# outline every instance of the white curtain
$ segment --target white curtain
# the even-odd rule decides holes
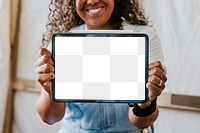
[[[9,0],[0,0],[0,132],[2,132],[5,114],[6,106],[7,95],[9,86],[9,79],[10,61],[10,23],[10,14],[9,7],[10,5]]]
[[[200,82],[199,83],[200,75],[200,56],[199,52],[200,48],[200,17],[199,13],[200,5],[200,0],[163,0],[165,1],[157,0],[142,0],[147,15],[149,16],[158,32],[162,42],[162,45],[165,58],[165,62],[167,70],[168,81],[167,84],[166,91],[174,93],[193,95],[197,95],[200,96],[200,88],[199,90]]]
[[[21,8],[19,27],[19,31],[16,33],[19,35],[18,46],[18,51],[16,69],[17,69],[16,74],[16,78],[18,79],[34,81],[35,80],[34,65],[35,62],[38,58],[38,52],[41,45],[42,34],[45,30],[45,25],[47,21],[49,9],[48,7],[51,0],[44,0],[40,1],[36,0],[21,0],[21,5],[20,10]],[[43,122],[37,113],[35,103],[41,93],[34,93],[27,91],[15,91],[14,96],[14,109],[13,116],[14,114],[13,127],[13,133],[54,133],[58,131],[60,126],[60,122],[54,125],[48,125]],[[26,89],[28,88],[23,88]]]
[[[200,17],[199,13],[200,5],[200,0],[142,0],[146,13],[149,16],[152,23],[156,29],[160,37],[162,44],[167,72],[168,82],[167,80],[166,92],[182,94],[200,96],[200,81],[199,83],[200,75],[200,53],[199,55],[200,47]],[[178,110],[164,108],[160,108],[160,111],[158,119],[155,124],[155,129],[156,133],[186,133],[190,132],[192,133],[200,131],[200,112],[197,112]]]
[[[1,10],[3,2],[3,0],[0,0],[0,10]]]

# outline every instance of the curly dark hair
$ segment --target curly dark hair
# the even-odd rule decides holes
[[[84,24],[84,21],[80,18],[76,12],[75,7],[75,0],[51,0],[49,7],[50,12],[48,16],[48,21],[46,25],[46,27],[47,31],[43,33],[43,36],[42,41],[43,47],[47,47],[50,41],[53,34],[59,32],[66,32],[70,30],[72,28]],[[114,5],[114,10],[111,17],[109,21],[112,25],[113,29],[122,29],[122,22],[124,21],[130,24],[135,25],[147,25],[148,21],[144,14],[144,10],[141,7],[138,0],[114,0],[115,6]]]

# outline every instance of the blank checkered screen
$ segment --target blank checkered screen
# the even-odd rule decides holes
[[[55,37],[55,99],[78,100],[145,100],[145,37],[73,37]]]

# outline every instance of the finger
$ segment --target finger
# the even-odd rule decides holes
[[[153,93],[149,91],[148,93],[149,101],[152,101],[158,96],[154,95],[153,94]]]
[[[149,93],[149,98],[154,98],[160,95],[163,89],[162,90],[163,86],[160,87],[162,88],[159,88],[150,82],[149,81],[146,85],[147,89],[148,87]]]
[[[45,83],[44,82],[42,86],[46,92],[51,93],[52,89],[51,91],[52,87],[52,81],[49,81]]]
[[[54,64],[53,60],[51,59],[52,58],[46,55],[41,56],[35,63],[34,66],[37,67],[35,66],[40,66],[46,64],[46,63],[52,65]]]
[[[150,82],[155,85],[157,85],[155,86],[159,85],[162,81],[158,76],[154,75],[148,77],[148,82]],[[160,84],[160,86],[161,86],[161,85]]]
[[[149,64],[149,70],[154,69],[152,68],[157,67],[160,68],[164,73],[164,69],[160,61],[156,61]]]
[[[167,78],[165,74],[160,68],[156,67],[150,70],[149,71],[149,76],[155,75],[159,77],[163,82],[166,82],[167,80]]]
[[[35,73],[42,74],[43,73],[47,73],[54,72],[54,67],[52,65],[48,64],[44,64],[44,65],[36,67],[35,69]]]
[[[51,53],[48,49],[44,48],[41,48],[39,51],[39,57],[43,56],[44,55],[51,57]]]
[[[37,79],[39,83],[40,83],[43,87],[44,83],[46,83],[52,80],[53,78],[54,80],[54,74],[52,71],[51,73],[39,74],[37,74]]]
[[[155,92],[156,93],[158,89],[158,91],[158,94],[160,90],[162,92],[163,91],[165,87],[165,83],[161,82],[163,83],[159,86],[156,85],[150,82],[146,83],[149,85],[149,84],[151,85],[147,87],[151,87],[150,86],[152,87],[150,89],[154,88],[152,89],[157,89],[157,90],[154,90]]]

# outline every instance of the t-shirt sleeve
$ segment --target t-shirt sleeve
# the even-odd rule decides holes
[[[155,29],[151,27],[147,26],[136,26],[125,23],[123,25],[125,30],[129,30],[131,29],[134,31],[132,32],[139,33],[143,33],[148,35],[149,37],[149,42],[150,40],[149,47],[149,63],[155,62],[156,61],[160,61],[164,67],[164,59],[162,49],[161,42],[157,33]]]
[[[50,42],[47,48],[51,53],[52,51],[52,43]]]
[[[160,61],[165,70],[166,73],[166,69],[165,67],[163,54],[161,42],[157,33],[156,30],[151,27],[145,27],[142,31],[142,32],[147,34],[149,37],[149,42],[150,40],[149,45],[149,63],[155,62],[156,61]]]
[[[148,44],[150,44],[149,49],[149,63],[155,62],[156,61],[160,61],[162,65],[165,70],[165,74],[166,73],[166,69],[163,55],[162,47],[160,39],[155,29],[154,29],[150,27],[146,30],[148,31],[146,32],[150,39],[149,38],[150,43]]]
[[[164,60],[163,53],[161,45],[161,42],[158,36],[158,35],[154,29],[150,27],[148,27],[145,32],[149,37],[150,44],[149,45],[149,63],[155,62],[156,61],[160,61],[164,67]]]

